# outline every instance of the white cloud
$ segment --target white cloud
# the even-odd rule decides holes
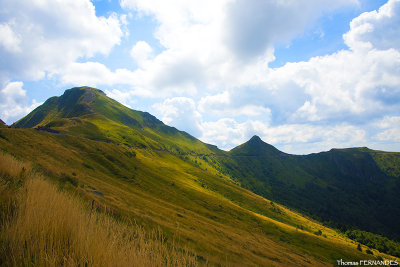
[[[381,129],[381,131],[375,136],[375,140],[387,142],[385,141],[394,142],[400,142],[400,117],[396,116],[390,117],[387,116],[384,118],[376,124],[377,127]]]
[[[287,43],[300,34],[312,23],[326,11],[330,11],[341,6],[346,5],[357,4],[358,1],[354,1],[342,0],[338,1],[322,0],[306,0],[288,1],[274,0],[270,1],[248,0],[236,0],[229,3],[227,9],[225,39],[229,48],[234,51],[235,55],[245,60],[252,59],[264,55],[264,53],[273,53],[273,46],[278,43]]]
[[[256,134],[261,135],[268,130],[268,126],[264,122],[258,121],[249,120],[243,123],[239,123],[235,120],[231,118],[224,118],[217,121],[211,122],[203,122],[202,127],[203,129],[202,136],[199,138],[206,143],[217,144],[220,148],[228,150],[242,143],[247,141],[250,137]]]
[[[277,42],[289,41],[303,31],[306,26],[327,11],[346,5],[353,4],[358,1],[299,1],[263,1],[253,1],[247,2],[239,0],[235,1],[229,0],[184,1],[178,0],[171,1],[153,0],[121,0],[121,6],[127,9],[133,9],[140,13],[153,16],[159,24],[154,35],[165,49],[144,66],[135,72],[141,74],[141,88],[146,88],[154,94],[158,94],[163,91],[171,95],[182,94],[194,95],[200,91],[214,91],[251,84],[253,80],[259,79],[267,68],[267,63],[274,59],[272,46]],[[247,53],[251,53],[256,59],[244,64],[242,56]],[[257,49],[253,49],[252,42],[256,43]],[[298,12],[300,5],[303,12]],[[243,52],[242,46],[248,50]]]
[[[132,96],[130,92],[121,92],[123,91],[116,89],[112,89],[114,90],[106,90],[105,92],[107,96],[121,103],[130,108],[133,108],[127,103],[132,103],[131,96]]]
[[[90,57],[98,53],[107,54],[114,45],[119,44],[122,33],[119,20],[116,15],[112,15],[107,18],[96,16],[93,4],[88,0],[55,1],[51,0],[32,1],[14,0],[1,0],[0,4],[2,8],[0,22],[0,35],[1,39],[0,56],[3,60],[0,66],[0,74],[7,79],[42,79],[46,72],[53,72],[60,71],[66,65],[82,57]]]
[[[138,41],[132,48],[130,51],[131,58],[132,57],[139,65],[143,65],[153,54],[153,50],[149,44],[147,42],[143,41]]]
[[[343,37],[350,50],[342,50],[326,56],[316,57],[304,62],[290,63],[275,69],[268,68],[267,62],[273,60],[273,48],[276,43],[288,42],[300,34],[321,15],[341,6],[359,3],[355,1],[244,1],[240,0],[230,1],[204,2],[203,7],[210,12],[196,12],[196,1],[177,1],[166,3],[161,1],[123,0],[122,7],[135,9],[148,15],[153,15],[160,24],[155,36],[166,49],[133,74],[141,78],[140,86],[137,81],[135,86],[163,95],[183,94],[199,100],[198,106],[192,109],[202,115],[198,129],[202,129],[202,140],[228,148],[245,141],[256,132],[274,144],[287,148],[289,152],[308,151],[307,145],[324,149],[334,146],[338,147],[358,145],[373,139],[374,126],[370,126],[370,121],[375,121],[387,114],[398,114],[400,107],[400,53],[398,49],[399,13],[399,0],[391,0],[379,10],[362,14],[351,22],[350,29]],[[392,137],[398,132],[385,129],[386,133],[379,135],[380,139]],[[246,116],[247,120],[239,123],[236,116]],[[215,121],[204,121],[210,115],[218,117]],[[180,113],[175,109],[174,114]]]
[[[115,82],[114,74],[104,65],[100,63],[96,62],[86,62],[84,63],[72,63],[68,65],[64,68],[63,73],[61,77],[61,82],[64,84],[82,85],[95,87],[99,84],[105,84],[103,83],[112,84]]]
[[[0,24],[0,43],[4,48],[7,51],[13,53],[21,51],[20,47],[20,43],[21,41],[16,35],[13,31],[9,24],[5,23],[7,24]]]
[[[192,99],[185,97],[174,97],[176,98],[166,99],[164,102],[153,105],[153,107],[161,116],[163,122],[167,124],[175,127],[179,129],[179,130],[183,130],[195,136],[199,136],[202,131],[202,118],[200,114],[196,109],[195,103]]]
[[[8,124],[12,123],[16,119],[21,117],[27,114],[42,103],[35,102],[37,101],[33,100],[31,105],[28,104],[28,97],[26,96],[26,92],[23,88],[23,82],[11,82],[6,84],[7,85],[0,90],[0,118]]]
[[[253,104],[242,103],[238,104],[234,102],[238,99],[232,99],[231,94],[227,91],[216,95],[209,95],[202,98],[199,103],[199,111],[204,113],[213,114],[219,116],[231,116],[229,117],[242,116],[255,117],[260,116],[264,117],[264,121],[270,121],[271,117],[271,110],[262,106],[257,105]]]
[[[383,51],[377,50],[369,50],[362,54],[344,50],[332,55],[313,58],[307,62],[287,64],[276,72],[290,73],[290,78],[296,85],[299,91],[303,91],[307,95],[307,99],[292,116],[292,120],[304,119],[309,121],[330,120],[340,120],[344,121],[359,120],[368,120],[372,117],[381,115],[400,108],[399,88],[400,84],[400,52],[392,49]],[[273,73],[269,80],[273,81],[277,73]]]
[[[344,39],[347,45],[353,50],[364,49],[373,49],[386,50],[392,48],[399,50],[400,46],[400,0],[390,0],[377,11],[366,12],[351,21],[350,27],[350,31],[344,35]]]

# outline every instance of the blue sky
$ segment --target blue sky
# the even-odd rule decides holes
[[[22,117],[49,97],[62,94],[64,90],[76,86],[88,85],[102,89],[111,97],[134,109],[148,111],[168,124],[185,131],[204,141],[228,150],[257,134],[265,141],[288,153],[304,154],[339,147],[366,146],[376,149],[400,151],[400,0],[381,1],[361,0],[264,0],[205,0],[201,1],[161,0],[40,0],[0,0],[0,118],[10,124]]]

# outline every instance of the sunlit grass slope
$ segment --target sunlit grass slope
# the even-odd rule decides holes
[[[160,231],[146,232],[142,227],[115,220],[108,215],[97,211],[69,193],[58,190],[56,185],[44,179],[32,170],[30,165],[18,161],[11,156],[0,153],[0,178],[1,206],[0,265],[5,266],[197,266],[196,257],[192,254],[186,251],[167,244]]]
[[[339,259],[347,260],[370,259],[379,256],[388,257],[373,250],[374,255],[365,254],[366,248],[362,247],[362,253],[357,248],[357,244],[334,231],[297,213],[245,190],[228,177],[218,172],[216,157],[199,155],[182,155],[147,147],[131,147],[121,144],[102,142],[65,134],[61,135],[38,131],[31,129],[0,129],[0,149],[30,163],[35,171],[43,174],[65,191],[78,195],[87,208],[94,199],[98,210],[106,211],[119,221],[135,221],[147,231],[160,227],[166,239],[167,246],[186,247],[196,255],[198,264],[254,266],[319,266],[330,265]]]

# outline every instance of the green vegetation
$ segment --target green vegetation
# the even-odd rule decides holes
[[[321,201],[318,194],[305,198],[301,190],[310,190],[310,184],[326,189],[337,176],[319,177],[305,167],[316,166],[310,170],[317,171],[331,165],[324,160],[316,161],[306,157],[287,155],[255,138],[231,152],[224,152],[211,145],[207,145],[187,134],[165,125],[150,114],[131,110],[104,95],[100,90],[84,87],[67,90],[62,97],[51,98],[13,126],[38,129],[0,128],[0,150],[28,163],[34,171],[46,177],[46,184],[50,181],[69,199],[72,195],[81,201],[83,214],[90,214],[90,203],[96,203],[95,210],[100,214],[105,213],[120,225],[135,221],[147,234],[161,228],[166,246],[177,252],[177,257],[196,255],[197,264],[267,266],[277,264],[287,266],[322,266],[333,263],[338,259],[349,260],[384,258],[391,258],[375,251],[370,255],[357,249],[357,245],[344,235],[278,203],[284,203],[299,210],[303,203],[308,212],[313,212],[313,201]],[[271,196],[268,200],[258,195]],[[182,249],[191,253],[178,253]],[[25,182],[18,182],[19,189]],[[244,188],[252,189],[257,195]],[[324,201],[317,204],[324,207]],[[16,227],[16,233],[22,230]]]
[[[395,177],[400,178],[400,153],[393,153],[389,152],[377,151],[370,150],[369,153],[373,158],[380,169],[388,175],[392,177]]]
[[[392,241],[385,237],[367,232],[359,230],[349,230],[344,234],[350,238],[360,243],[369,247],[377,250],[384,253],[392,255],[398,257],[400,257],[400,244],[397,242]]]
[[[220,171],[234,178],[244,187],[260,195],[293,208],[314,218],[342,231],[355,228],[383,235],[400,242],[400,230],[398,226],[400,222],[400,177],[396,176],[399,166],[400,153],[392,153],[376,151],[365,148],[339,149],[304,156],[288,155],[263,142],[258,137],[253,137],[250,141],[230,151],[229,156],[221,157]]]

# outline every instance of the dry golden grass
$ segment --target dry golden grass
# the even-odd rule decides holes
[[[31,167],[29,163],[25,163],[17,160],[12,156],[8,154],[5,154],[0,152],[0,177],[1,175],[3,181],[10,182],[12,178],[12,180],[18,179],[21,175],[27,172],[31,172]]]
[[[25,177],[26,181],[13,197],[17,204],[17,209],[14,213],[10,207],[2,213],[10,218],[2,219],[0,265],[13,266],[168,266],[197,266],[196,257],[187,251],[177,249],[172,243],[166,243],[160,231],[147,232],[140,227],[117,221],[107,215],[97,213],[85,207],[80,200],[68,194],[60,191],[51,183],[31,173],[29,167],[9,156],[0,154],[0,170],[2,185],[2,192],[11,192],[7,179],[21,177],[24,172],[30,174]],[[12,198],[8,197],[9,205]]]

